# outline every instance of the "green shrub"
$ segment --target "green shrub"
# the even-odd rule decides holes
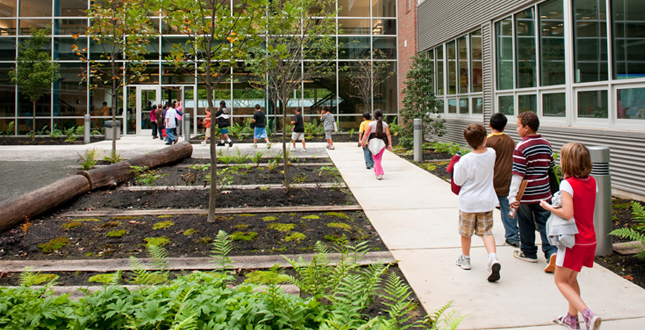
[[[250,241],[256,238],[259,235],[255,232],[236,232],[230,235],[232,241]]]
[[[275,284],[288,283],[290,280],[289,276],[281,273],[277,265],[266,271],[256,270],[258,271],[253,271],[245,275],[246,278],[244,282],[249,284],[268,285]]]
[[[69,244],[69,239],[66,237],[60,237],[52,239],[47,243],[39,244],[38,246],[43,252],[44,253],[51,253],[55,251],[57,251],[61,249]]]
[[[292,224],[272,223],[268,225],[269,230],[270,229],[274,229],[281,232],[288,232],[294,229],[296,225]]]
[[[91,148],[93,149],[89,149],[85,150],[84,155],[77,153],[80,157],[79,161],[81,162],[81,169],[84,170],[89,170],[93,168],[98,161],[100,157],[103,153],[104,152],[96,148]]]

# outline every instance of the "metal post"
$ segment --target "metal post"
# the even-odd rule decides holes
[[[91,127],[90,116],[91,115],[87,114],[85,115],[84,116],[84,143],[86,144],[90,143],[91,133]]]
[[[594,225],[597,239],[596,256],[606,256],[613,253],[612,238],[608,234],[612,231],[611,194],[610,155],[610,149],[605,146],[592,146],[588,148],[591,156],[592,166],[591,176],[595,179],[598,187],[596,198],[594,214]]]
[[[183,116],[183,133],[184,141],[186,141],[190,142],[190,123],[191,117],[190,113],[185,112]]]
[[[414,152],[414,162],[423,162],[423,147],[422,149],[423,141],[423,132],[422,119],[416,118],[418,119],[413,119],[413,123],[414,133],[413,132],[414,146],[413,148]]]

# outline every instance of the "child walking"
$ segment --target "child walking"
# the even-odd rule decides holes
[[[293,144],[291,151],[296,151],[296,141],[298,140],[302,141],[303,152],[307,152],[306,148],[304,132],[304,123],[300,107],[295,109],[294,121],[290,122],[295,126],[291,129],[293,130],[291,139]]]
[[[211,124],[211,113],[209,109],[210,108],[206,108],[206,116],[204,120],[203,121],[205,129],[205,136],[204,141],[201,142],[202,145],[206,145],[209,137],[211,136],[211,128],[210,130]]]
[[[361,141],[361,145],[364,149],[366,146],[366,140],[369,140],[369,144],[368,149],[373,156],[374,164],[374,170],[377,180],[382,180],[384,173],[381,163],[384,152],[386,148],[391,151],[392,149],[392,140],[388,125],[387,123],[383,121],[383,111],[377,108],[374,112],[374,121],[369,123]]]
[[[321,121],[323,125],[325,132],[325,137],[327,141],[327,145],[326,148],[330,150],[334,150],[335,148],[333,145],[332,137],[332,133],[334,130],[335,120],[334,122],[334,117],[330,112],[329,106],[323,106],[321,113]]]
[[[559,290],[569,303],[568,313],[557,317],[554,322],[565,326],[570,329],[580,329],[577,313],[581,312],[588,330],[599,330],[602,319],[591,311],[581,298],[577,276],[583,266],[590,268],[593,267],[594,258],[596,247],[596,237],[593,219],[597,189],[596,181],[590,176],[592,165],[588,149],[580,143],[568,143],[561,148],[561,166],[565,179],[560,182],[560,189],[562,200],[562,207],[555,208],[544,200],[540,202],[541,207],[564,219],[575,221],[578,232],[575,236],[575,245],[571,248],[559,245],[556,253],[554,281]]]
[[[361,146],[361,141],[362,141],[366,131],[371,121],[371,116],[369,112],[365,112],[363,115],[363,121],[360,125],[359,130],[359,137],[358,141],[363,150],[365,163],[366,167],[368,170],[374,167],[374,161],[371,152],[367,146]]]
[[[463,135],[469,146],[474,150],[470,153],[464,156],[454,165],[453,179],[455,184],[462,187],[459,193],[458,206],[460,215],[459,224],[459,233],[461,237],[462,255],[457,259],[456,264],[465,270],[471,269],[469,252],[471,244],[471,238],[473,234],[481,236],[488,255],[488,282],[497,282],[500,278],[501,265],[496,254],[495,240],[492,232],[493,222],[493,210],[498,202],[493,183],[496,154],[492,148],[486,148],[486,129],[480,124],[470,124],[464,131]]]

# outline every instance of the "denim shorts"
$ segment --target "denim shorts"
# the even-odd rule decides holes
[[[255,127],[254,130],[254,138],[256,139],[260,139],[267,138],[268,136],[265,127]]]
[[[330,130],[325,130],[325,139],[332,139],[332,132],[334,131]]]
[[[221,135],[228,134],[228,128],[221,128],[220,131]]]

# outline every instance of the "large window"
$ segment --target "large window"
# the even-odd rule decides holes
[[[575,78],[575,83],[586,82],[602,81],[608,79],[607,46],[607,35],[606,4],[605,0],[573,0],[573,20],[574,42],[574,56]]]
[[[614,79],[618,79],[641,78],[645,77],[645,1],[641,0],[614,0],[612,3],[613,28],[614,40],[613,46],[614,74]]]
[[[606,90],[602,90],[598,91],[582,91],[578,92],[578,118],[608,118],[608,102],[607,98],[608,94]]]
[[[531,7],[515,15],[516,43],[517,69],[517,88],[536,87],[536,52],[535,27],[534,8]]]
[[[495,24],[496,36],[497,75],[497,90],[513,89],[513,35],[512,20],[510,17],[500,21]]]
[[[645,88],[632,88],[630,89],[621,89],[617,90],[617,119],[637,119],[641,120],[645,119]]]
[[[469,85],[468,54],[468,36],[464,36],[457,39],[458,45],[458,64],[459,94],[469,93]]]
[[[539,5],[540,28],[539,29],[540,33],[541,61],[541,86],[561,85],[565,83],[565,44],[564,25],[563,0],[549,0]]]
[[[454,40],[446,44],[448,63],[447,69],[448,71],[447,75],[448,85],[448,94],[457,94],[457,60],[456,47],[456,43]]]
[[[444,58],[443,45],[435,48],[436,60],[436,95],[444,95],[444,88],[445,90],[444,83]]]
[[[470,35],[471,41],[471,92],[482,92],[482,72],[483,68],[482,63],[482,49],[481,34],[481,30],[477,30]]]

